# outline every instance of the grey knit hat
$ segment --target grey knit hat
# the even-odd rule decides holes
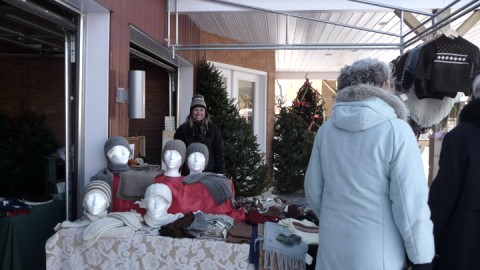
[[[201,143],[191,143],[187,148],[187,159],[193,153],[198,152],[204,155],[206,164],[208,164],[209,157],[209,153],[208,149],[206,145]]]
[[[105,197],[107,203],[107,207],[110,206],[112,198],[111,188],[109,184],[107,182],[100,180],[94,180],[92,181],[86,185],[84,192],[84,198],[91,193],[97,192],[101,194]]]
[[[130,144],[126,138],[121,136],[116,136],[109,138],[105,143],[104,148],[104,152],[106,156],[108,152],[111,149],[115,146],[123,146],[127,148],[131,154]]]
[[[162,159],[164,156],[166,151],[171,150],[175,150],[180,154],[182,158],[182,162],[184,162],[186,158],[186,146],[184,142],[178,139],[174,139],[167,142],[166,143],[163,149],[162,154]]]
[[[191,110],[192,110],[197,107],[201,107],[205,109],[206,109],[206,104],[203,96],[199,94],[197,94],[192,97],[192,99],[190,109]]]

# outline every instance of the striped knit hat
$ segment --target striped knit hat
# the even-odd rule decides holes
[[[192,97],[192,99],[190,109],[191,110],[192,110],[197,107],[201,107],[205,109],[206,109],[206,104],[203,96],[199,94],[197,94]]]
[[[101,194],[105,197],[107,203],[107,207],[110,206],[112,198],[111,188],[109,184],[107,182],[100,180],[94,180],[92,181],[86,185],[84,193],[84,198],[91,193],[93,193],[97,192]]]

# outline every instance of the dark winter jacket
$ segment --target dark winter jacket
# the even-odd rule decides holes
[[[202,133],[197,131],[202,127],[198,124],[194,123],[193,128],[189,127],[188,122],[185,122],[178,128],[174,135],[174,139],[178,139],[184,141],[187,147],[192,143],[196,142],[205,144],[207,146],[209,153],[209,158],[208,163],[206,167],[202,172],[211,172],[224,174],[225,164],[224,160],[224,156],[225,148],[223,138],[220,129],[214,123],[210,122],[207,130],[203,136]],[[182,175],[188,175],[189,173],[187,162],[185,162],[182,168]]]
[[[436,249],[438,255],[438,269],[458,270],[467,269],[480,269],[479,243],[480,235],[480,98],[472,101],[464,107],[460,114],[458,126],[447,133],[443,140],[439,162],[439,171],[432,184],[429,196],[429,203],[431,210],[431,218],[434,224],[434,233]]]

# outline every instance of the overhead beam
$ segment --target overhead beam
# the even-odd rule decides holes
[[[460,36],[464,36],[471,28],[473,28],[480,19],[480,10],[476,10],[472,15],[459,26],[456,30],[456,31]]]
[[[376,4],[383,4],[383,6],[376,6],[363,3],[357,3],[346,0],[324,0],[320,1],[304,0],[298,0],[294,1],[288,0],[243,0],[223,1],[201,0],[178,0],[178,12],[182,13],[203,12],[228,12],[251,11],[238,6],[228,5],[224,2],[255,6],[259,8],[268,9],[284,12],[300,12],[305,11],[309,12],[338,10],[340,11],[345,10],[356,11],[354,10],[375,11],[388,11],[393,10],[386,6],[396,6],[402,9],[418,10],[429,11],[433,9],[442,9],[445,5],[444,1],[432,0],[425,0],[421,1],[415,0],[377,0]]]
[[[422,24],[412,13],[404,12],[403,14],[404,22],[410,29],[414,29],[413,32],[418,35],[419,34],[425,32],[427,28],[423,25]],[[399,10],[395,10],[394,12],[400,19],[401,17],[401,11]]]

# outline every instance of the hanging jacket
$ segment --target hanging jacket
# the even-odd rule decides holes
[[[431,269],[431,264],[434,254],[433,229],[427,202],[428,192],[420,151],[412,130],[405,120],[407,116],[405,106],[398,97],[380,88],[368,85],[358,85],[344,88],[338,92],[331,117],[319,130],[316,136],[305,178],[305,192],[309,205],[319,217],[319,242],[316,265],[316,270],[349,269],[392,270],[406,269],[406,257],[414,264],[414,269]]]
[[[453,39],[443,35],[418,47],[412,50],[406,64],[402,85],[406,90],[414,83],[416,96],[420,99],[425,98],[432,98],[441,99],[446,96],[449,97],[455,97],[457,92],[463,92],[466,96],[470,95],[472,82],[475,77],[480,71],[480,51],[477,46],[463,38],[459,37]]]

